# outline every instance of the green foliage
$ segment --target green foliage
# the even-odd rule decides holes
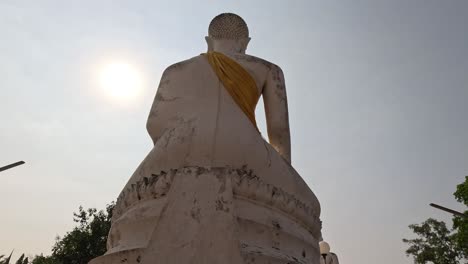
[[[26,259],[24,254],[22,254],[18,260],[17,260],[15,264],[28,264],[29,262],[27,256]]]
[[[9,257],[5,258],[4,258],[5,256],[4,255],[0,255],[0,264],[10,264],[12,254],[14,253],[12,252]],[[19,259],[14,263],[17,264],[28,264],[29,262],[27,256],[26,259],[24,254],[22,254]]]
[[[52,256],[48,256],[38,255],[40,256],[35,256],[32,261],[31,264],[59,264]]]
[[[85,264],[95,257],[102,255],[106,252],[106,248],[107,236],[110,229],[112,213],[114,207],[114,203],[112,203],[106,207],[106,211],[98,211],[93,208],[86,210],[84,210],[81,206],[78,213],[74,213],[74,221],[80,224],[62,238],[58,238],[52,249],[52,255],[51,255],[53,262],[39,262],[34,264],[52,263]]]
[[[403,242],[407,243],[411,246],[406,250],[406,254],[414,256],[415,263],[422,264],[429,262],[436,264],[457,264],[460,256],[459,252],[456,249],[449,230],[444,222],[430,218],[419,225],[415,224],[408,226],[413,232],[419,236],[419,238],[413,239],[403,239]]]
[[[457,264],[468,258],[468,217],[453,216],[453,229],[449,230],[444,222],[430,218],[418,225],[414,224],[408,227],[419,237],[415,239],[403,239],[404,242],[410,245],[406,252],[407,256],[412,255],[416,264],[434,263],[435,264]],[[464,182],[458,185],[454,195],[457,201],[461,202],[467,205],[468,199],[468,175]]]
[[[15,264],[86,264],[92,259],[104,254],[106,251],[107,236],[110,230],[112,214],[115,205],[113,202],[107,206],[105,211],[102,210],[98,211],[94,208],[84,210],[80,205],[78,213],[74,213],[74,221],[79,224],[71,231],[66,233],[62,238],[58,237],[52,249],[52,254],[48,256],[39,255],[34,257],[30,263],[24,254],[19,258]],[[0,257],[0,264],[11,264],[11,254],[6,259],[2,254]]]
[[[457,216],[453,218],[453,228],[455,232],[453,238],[455,242],[457,248],[461,253],[465,259],[468,259],[468,217],[463,217]],[[468,176],[466,176],[465,181],[457,186],[457,189],[454,195],[457,200],[458,201],[468,206]],[[468,211],[463,212],[468,216]]]
[[[11,259],[11,257],[13,253],[12,251],[10,255],[8,256],[10,257],[5,258],[4,259],[5,255],[0,255],[0,264],[9,264]]]
[[[457,200],[458,201],[465,204],[467,207],[468,205],[468,176],[466,176],[464,182],[458,185],[457,186],[456,193],[455,191],[454,195]]]

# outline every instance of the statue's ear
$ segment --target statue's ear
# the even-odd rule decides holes
[[[207,43],[208,49],[208,51],[213,51],[213,39],[208,36],[206,36],[205,39]]]
[[[240,39],[241,43],[240,43],[241,45],[241,49],[242,47],[241,53],[245,53],[248,45],[251,39],[252,38],[248,37],[246,38]]]

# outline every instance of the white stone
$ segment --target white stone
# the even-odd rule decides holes
[[[90,264],[127,263],[200,263],[258,263],[307,263],[318,264],[320,256],[318,242],[321,237],[320,206],[316,197],[290,163],[290,144],[286,93],[283,74],[279,67],[269,62],[244,53],[248,41],[230,40],[214,40],[207,37],[210,48],[223,53],[238,62],[252,75],[265,101],[268,131],[270,143],[266,142],[224,88],[205,57],[201,55],[168,67],[163,74],[147,123],[147,129],[154,142],[154,147],[133,174],[118,198],[108,239],[108,250],[105,255],[92,260]]]
[[[321,256],[320,261],[321,264],[339,264],[338,258],[336,254],[332,252],[330,252],[330,246],[327,242],[323,241],[320,241],[319,244],[320,252]]]

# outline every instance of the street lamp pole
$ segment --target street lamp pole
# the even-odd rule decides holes
[[[462,213],[445,207],[432,203],[430,203],[430,207],[431,206],[438,209],[445,211],[457,216],[464,217],[468,217],[468,215]]]
[[[25,163],[24,161],[19,161],[14,163],[1,167],[0,168],[0,172],[3,171],[10,169],[17,166],[21,165]]]

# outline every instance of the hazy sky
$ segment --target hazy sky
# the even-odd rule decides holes
[[[433,217],[448,221],[450,215],[427,206],[432,202],[463,210],[454,200],[452,193],[468,172],[468,1],[413,0],[321,1],[107,1],[38,1],[0,0],[0,132],[0,166],[25,159],[26,165],[0,173],[0,254],[8,254],[13,248],[18,252],[49,254],[56,235],[62,235],[73,227],[72,214],[80,206],[101,208],[116,198],[133,171],[151,148],[151,141],[145,130],[146,120],[162,71],[170,64],[206,51],[204,39],[210,20],[220,12],[234,12],[242,16],[249,25],[252,38],[248,53],[273,61],[284,69],[288,91],[293,147],[293,164],[319,198],[322,207],[323,235],[343,263],[372,264],[377,262],[381,264],[412,263],[411,259],[405,257],[402,237],[412,237],[407,225]],[[136,100],[124,103],[111,100],[100,90],[98,75],[103,66],[115,62],[129,63],[139,70],[145,87]],[[258,111],[258,120],[264,132],[263,111]]]

